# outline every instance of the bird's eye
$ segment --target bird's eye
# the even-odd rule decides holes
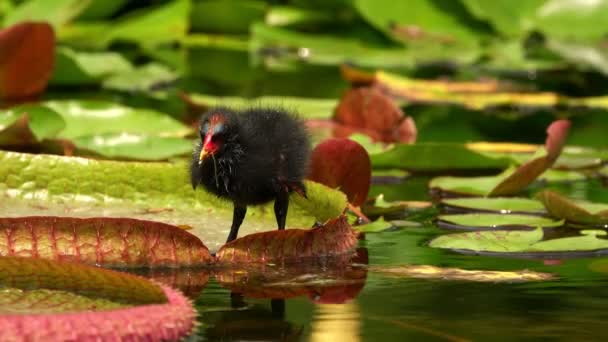
[[[206,136],[208,129],[208,125],[209,127],[208,123],[205,123],[202,127],[199,133],[200,133],[201,138],[204,138],[202,137]]]

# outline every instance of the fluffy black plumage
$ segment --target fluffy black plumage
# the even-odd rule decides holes
[[[306,173],[310,152],[310,144],[307,132],[302,123],[290,114],[282,110],[270,108],[255,108],[239,111],[223,107],[209,109],[201,118],[199,127],[201,139],[194,151],[191,166],[191,179],[194,189],[200,184],[207,190],[234,203],[233,223],[227,241],[237,238],[239,228],[245,216],[248,205],[262,204],[273,200],[278,229],[284,229],[288,206],[289,193],[295,191],[305,197],[305,188],[302,181]]]

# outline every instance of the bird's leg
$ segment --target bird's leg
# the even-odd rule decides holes
[[[274,209],[278,227],[279,231],[285,228],[285,225],[288,208],[289,202],[289,193],[286,191],[279,191],[277,194],[274,205]]]
[[[227,241],[227,243],[237,238],[238,232],[246,214],[247,209],[247,205],[242,205],[235,202],[234,204],[233,217],[231,228]]]

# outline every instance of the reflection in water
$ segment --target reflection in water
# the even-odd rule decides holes
[[[310,337],[310,342],[344,341],[355,342],[360,341],[360,328],[361,324],[360,311],[357,303],[353,301],[348,303],[339,305],[333,304],[317,304],[315,307],[315,312],[312,324],[312,331]]]

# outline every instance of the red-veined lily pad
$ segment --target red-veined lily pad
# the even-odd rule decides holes
[[[547,130],[547,137],[544,149],[540,149],[532,159],[516,168],[512,167],[495,176],[477,177],[438,177],[431,180],[430,187],[439,189],[447,192],[471,195],[488,196],[503,196],[516,194],[534,181],[549,168],[551,167],[560,154],[563,146],[570,126],[570,122],[566,120],[557,120],[550,125]]]
[[[0,218],[0,236],[0,255],[65,260],[107,267],[180,267],[199,266],[211,263],[213,260],[206,246],[195,236],[177,227],[158,222],[138,220],[126,218],[93,218],[45,217],[22,217],[18,218]]]
[[[552,227],[563,226],[563,221],[556,220],[536,215],[506,214],[484,213],[469,213],[465,214],[438,215],[438,226],[451,229],[473,229],[477,230],[484,229],[499,229],[509,227],[516,228]]]
[[[455,281],[489,282],[493,283],[506,282],[516,282],[543,281],[555,279],[554,275],[547,273],[536,272],[527,270],[513,271],[474,270],[468,270],[457,268],[447,268],[430,265],[401,265],[399,266],[378,266],[368,269],[372,272],[394,277],[405,278],[425,279]]]
[[[474,197],[472,198],[462,198],[442,199],[441,204],[449,211],[471,211],[494,212],[498,212],[503,214],[516,213],[522,213],[535,214],[544,213],[545,209],[543,205],[540,201],[532,199],[517,197],[496,197],[492,198],[482,197]]]
[[[348,223],[344,215],[326,222],[323,226],[311,229],[292,229],[271,231],[252,234],[235,240],[223,246],[216,254],[218,261],[222,263],[287,263],[300,262],[307,259],[343,255],[352,251],[357,243],[357,234]]]
[[[0,284],[16,301],[3,308],[12,312],[0,316],[0,340],[111,340],[134,339],[157,340],[177,340],[190,334],[193,328],[196,314],[190,302],[178,292],[136,276],[75,263],[59,262],[30,258],[0,257]],[[30,312],[24,309],[24,304],[35,301],[35,305]]]
[[[9,217],[34,215],[84,217],[127,217],[158,221],[176,225],[187,225],[193,227],[189,232],[199,237],[210,249],[217,249],[226,240],[232,219],[232,204],[202,190],[193,191],[185,163],[152,163],[105,161],[71,157],[25,154],[0,151],[0,194],[3,198],[0,207],[0,215]],[[346,197],[343,193],[311,181],[306,181],[307,199],[295,193],[291,195],[286,227],[309,227],[316,223],[340,216],[346,207]],[[264,206],[250,208],[241,228],[241,236],[252,232],[273,229],[276,225],[272,203]]]
[[[361,145],[354,141],[343,138],[333,138],[325,141],[316,146],[312,153],[309,170],[308,179],[321,183],[333,188],[337,188],[346,194],[349,202],[356,206],[363,204],[367,199],[371,182],[371,166],[369,156],[365,149]]]
[[[0,31],[0,98],[7,99],[20,99],[38,95],[44,91],[52,74],[54,58],[55,38],[52,27],[47,23],[23,22]]]
[[[483,254],[545,258],[549,257],[560,258],[604,255],[608,254],[608,239],[602,236],[607,233],[602,230],[583,230],[581,235],[544,240],[543,229],[538,228],[530,231],[512,230],[478,231],[442,235],[430,241],[429,245],[435,248],[450,249],[458,252]]]
[[[575,201],[553,191],[545,190],[536,195],[545,206],[547,210],[552,216],[560,218],[570,222],[582,224],[597,225],[608,224],[608,203],[595,203],[587,201]]]

